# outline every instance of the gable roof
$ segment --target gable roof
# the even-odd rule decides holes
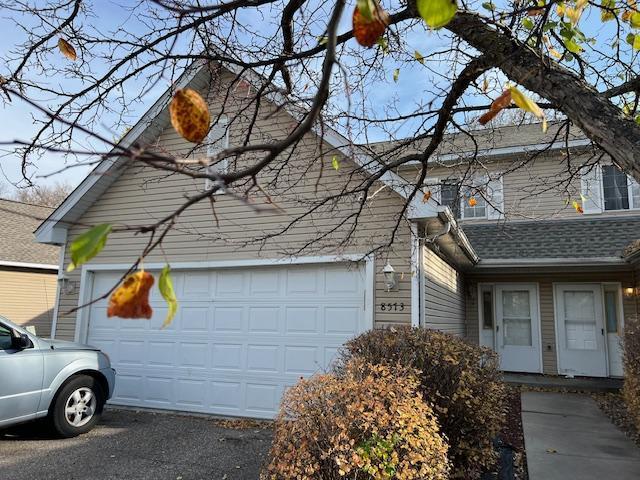
[[[77,222],[82,215],[117,179],[122,172],[126,157],[113,157],[109,156],[101,161],[73,192],[64,201],[35,231],[38,242],[61,245],[66,242],[67,228]],[[136,144],[145,144],[156,138],[169,123],[168,105],[171,98],[172,89],[168,88],[138,122],[119,142],[119,146],[126,147]],[[321,133],[324,141],[350,159],[370,174],[379,173],[383,166],[377,162],[368,154],[328,125],[318,125],[312,129],[317,136]],[[423,195],[417,194],[413,199],[408,210],[411,218],[425,218],[434,216],[449,208],[440,206],[435,200],[422,201]],[[378,179],[402,197],[408,199],[414,188],[412,184],[394,172],[387,171]],[[206,61],[196,61],[187,68],[175,83],[175,88],[183,88],[191,84],[199,74],[206,74]],[[277,105],[285,105],[284,109],[295,118],[299,118],[303,112],[294,110],[287,106],[286,97],[275,88],[266,94],[267,99]],[[251,70],[246,71],[235,65],[223,65],[226,69],[242,77],[253,85],[259,84],[263,77]],[[455,230],[467,246],[471,249],[463,232]],[[470,258],[476,258],[472,250],[469,252]]]
[[[480,264],[491,265],[515,261],[521,265],[541,261],[564,263],[580,262],[625,264],[623,249],[638,237],[640,230],[640,215],[626,216],[603,218],[584,218],[564,220],[517,221],[499,224],[465,224],[464,229],[482,260]]]
[[[8,266],[53,269],[58,270],[59,248],[54,246],[37,243],[33,233],[43,219],[48,217],[54,209],[49,207],[24,203],[6,199],[0,199],[0,265]]]

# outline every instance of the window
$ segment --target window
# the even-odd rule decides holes
[[[602,167],[602,180],[603,188],[604,210],[616,210],[629,209],[629,189],[627,181],[627,175],[614,165],[606,165]]]
[[[5,326],[0,323],[0,350],[8,350],[13,348],[13,337],[12,330]]]
[[[618,328],[619,324],[618,319],[619,312],[618,311],[618,293],[616,288],[610,289],[609,287],[605,287],[604,297],[605,303],[605,317],[607,333],[618,333]]]
[[[441,205],[450,207],[451,210],[456,218],[459,218],[460,213],[459,208],[459,187],[456,183],[451,183],[443,182],[440,187],[440,201]]]
[[[493,329],[494,325],[494,318],[493,295],[493,288],[490,286],[483,286],[481,289],[482,315],[482,324],[484,329]]]
[[[229,147],[229,135],[228,120],[226,116],[222,114],[216,124],[212,126],[207,139],[207,157],[212,158],[222,150]],[[208,173],[226,173],[229,168],[229,159],[226,158],[222,160],[210,165],[207,170]],[[208,178],[205,183],[205,189],[207,190],[213,187],[213,182]],[[224,189],[220,189],[215,193],[224,193]]]
[[[463,206],[463,218],[487,218],[487,207],[486,200],[476,188],[466,188],[462,198]],[[476,201],[474,205],[470,205],[470,201],[472,198]]]

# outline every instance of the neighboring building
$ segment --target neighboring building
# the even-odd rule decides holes
[[[33,232],[54,209],[48,207],[28,204],[0,198],[0,314],[17,324],[35,328],[36,334],[46,337],[50,336],[56,295],[59,257],[59,247],[37,243]]]
[[[67,275],[54,330],[56,337],[90,342],[106,350],[119,373],[114,403],[131,405],[257,417],[273,417],[284,388],[326,366],[344,340],[369,328],[410,324],[446,330],[497,350],[504,370],[548,374],[603,376],[622,376],[618,339],[625,319],[637,314],[634,266],[621,250],[640,233],[636,184],[605,165],[579,170],[568,183],[548,188],[569,160],[558,155],[561,141],[533,157],[526,153],[539,150],[554,137],[556,125],[543,135],[538,125],[496,129],[479,152],[488,186],[472,208],[454,181],[470,174],[458,160],[473,149],[462,136],[448,136],[428,176],[432,197],[424,202],[422,193],[411,201],[406,223],[395,218],[412,191],[413,165],[380,178],[389,188],[379,189],[362,213],[351,241],[338,249],[330,234],[311,253],[283,259],[283,251],[295,251],[317,236],[319,228],[336,225],[336,209],[318,209],[304,222],[270,239],[291,217],[326,192],[338,192],[345,178],[358,167],[374,169],[375,162],[365,150],[385,151],[390,144],[363,147],[354,154],[347,140],[326,126],[324,144],[311,132],[298,144],[287,168],[264,173],[263,187],[282,209],[259,214],[227,194],[215,196],[216,220],[207,201],[186,210],[163,243],[163,252],[157,251],[144,261],[146,270],[157,271],[168,258],[173,268],[180,309],[171,327],[160,330],[166,308],[154,288],[151,301],[156,313],[151,321],[107,319],[104,298],[72,315],[63,313],[107,292],[145,247],[145,235],[111,234],[103,251],[92,262]],[[130,225],[145,224],[172,211],[188,195],[203,189],[205,184],[113,157],[104,160],[37,230],[38,241],[65,247],[87,226],[106,222]],[[176,156],[187,155],[192,147],[179,137],[169,124],[167,91],[121,142],[125,145],[152,144]],[[212,82],[211,69],[193,66],[178,82],[178,86],[190,85],[207,95],[214,119],[222,112],[221,93],[234,76],[221,68]],[[252,132],[255,139],[282,139],[295,123],[294,114],[265,102]],[[245,124],[243,118],[228,124],[243,108],[247,95],[238,88],[223,107],[225,113],[211,131],[217,142],[232,143]],[[344,155],[339,172],[304,161],[326,151],[328,165],[335,150]],[[384,243],[395,229],[395,242],[384,258],[363,257],[373,246]],[[574,164],[579,162],[589,142],[574,134],[568,138]],[[565,200],[584,196],[585,215],[578,214]],[[340,215],[356,209],[358,202],[347,199],[338,206]],[[248,237],[260,234],[266,236],[264,243],[244,245]],[[548,184],[534,188],[528,178],[549,178]],[[255,204],[268,208],[271,204],[257,194]],[[523,167],[515,170],[506,167],[522,159]],[[387,261],[395,271],[395,277],[384,272]],[[70,261],[66,251],[61,268]]]

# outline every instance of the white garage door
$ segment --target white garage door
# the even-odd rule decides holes
[[[115,393],[111,403],[115,404],[263,418],[271,418],[276,414],[284,388],[294,384],[299,378],[326,369],[341,344],[367,328],[364,311],[365,279],[364,269],[342,264],[309,265],[207,270],[174,271],[173,276],[180,307],[172,325],[164,330],[159,330],[167,310],[155,286],[151,298],[154,314],[152,320],[123,320],[106,317],[106,300],[96,304],[90,308],[87,342],[106,351],[118,373]],[[96,296],[105,292],[117,281],[118,274],[99,272],[94,274],[93,291]]]

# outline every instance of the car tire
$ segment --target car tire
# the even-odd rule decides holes
[[[90,431],[96,424],[101,416],[105,400],[105,395],[99,382],[93,377],[86,375],[77,375],[68,380],[59,390],[50,409],[49,416],[51,424],[55,433],[64,438],[70,438]]]

